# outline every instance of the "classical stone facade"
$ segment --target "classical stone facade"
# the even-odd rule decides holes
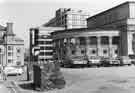
[[[55,53],[54,57],[59,60],[66,60],[78,57],[85,57],[87,56],[88,58],[95,57],[111,57],[115,58],[119,56],[120,46],[119,48],[120,40],[120,34],[118,30],[103,29],[67,29],[69,30],[59,31],[53,32],[52,35],[54,42]]]
[[[0,44],[3,48],[4,54],[3,52],[2,59],[2,65],[5,66],[23,66],[24,64],[24,40],[23,40],[16,36],[13,32],[13,23],[7,23],[7,26],[3,28],[5,28],[3,33],[1,37],[2,38],[1,40],[2,42]]]
[[[134,53],[133,49],[135,46],[134,47],[132,41],[134,41],[133,39],[133,35],[135,32],[135,2],[126,2],[110,9],[93,16],[88,18],[87,20],[87,24],[88,28],[109,28],[118,29],[120,32],[120,50],[119,54],[122,56],[134,55]]]

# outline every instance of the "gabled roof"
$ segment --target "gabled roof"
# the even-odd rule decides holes
[[[87,20],[89,20],[95,17],[103,14],[107,12],[120,7],[127,4],[131,3],[135,3],[135,1],[129,1],[125,2],[116,6],[106,10],[94,15],[87,18]]]

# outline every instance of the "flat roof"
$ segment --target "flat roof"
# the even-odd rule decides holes
[[[92,16],[86,19],[88,20],[95,17],[103,14],[107,12],[117,8],[130,3],[135,3],[135,1],[129,1],[125,2],[116,6],[111,8],[99,13]]]
[[[96,29],[90,28],[78,28],[74,29],[70,29],[60,30],[56,30],[50,34],[54,35],[53,34],[63,33],[70,32],[68,33],[75,32],[77,31],[78,32],[82,32],[85,31],[83,32],[87,31],[85,32],[92,31],[113,31],[111,30],[116,31],[120,31],[118,29],[110,28],[94,28]]]

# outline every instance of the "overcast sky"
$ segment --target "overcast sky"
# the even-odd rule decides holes
[[[56,9],[61,8],[72,8],[85,10],[91,14],[89,15],[93,15],[120,4],[128,0],[0,0],[0,24],[2,25],[6,25],[6,22],[13,22],[14,24],[14,33],[18,36],[25,40],[25,47],[28,47],[29,28],[32,27],[36,27],[41,25],[46,22],[53,17],[54,17]],[[131,0],[134,1],[135,1],[135,0]]]

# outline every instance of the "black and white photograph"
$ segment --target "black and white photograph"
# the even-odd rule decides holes
[[[135,0],[68,0],[0,0],[0,93],[135,93]]]

